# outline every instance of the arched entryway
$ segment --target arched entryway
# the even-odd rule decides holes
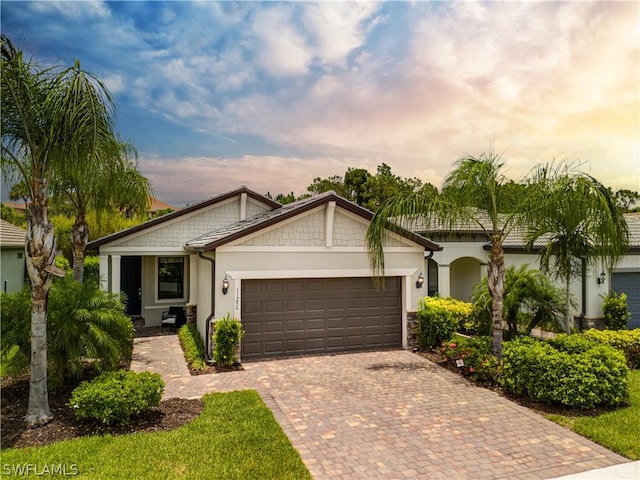
[[[473,292],[473,288],[482,278],[482,271],[483,265],[478,259],[471,257],[462,257],[450,263],[450,296],[459,300],[465,301],[469,301]]]

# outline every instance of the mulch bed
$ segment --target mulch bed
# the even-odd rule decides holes
[[[29,379],[21,379],[2,386],[0,422],[2,427],[1,448],[40,446],[64,440],[93,435],[119,435],[142,432],[168,431],[182,426],[193,420],[203,411],[204,405],[202,399],[191,399],[173,398],[162,401],[159,406],[152,409],[133,418],[130,424],[108,426],[98,422],[81,422],[76,419],[71,409],[66,404],[69,400],[72,390],[79,384],[78,380],[70,382],[59,388],[49,392],[49,406],[54,419],[43,427],[29,428],[23,420],[27,410],[28,403]]]

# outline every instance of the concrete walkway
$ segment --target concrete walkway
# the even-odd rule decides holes
[[[548,479],[612,466],[623,467],[628,460],[488,390],[474,386],[456,375],[408,351],[397,350],[295,358],[244,363],[244,371],[195,376],[190,376],[176,335],[136,338],[131,369],[160,372],[166,382],[165,397],[199,397],[207,393],[246,389],[257,390],[301,456],[315,479],[397,479],[408,478],[477,480],[492,479]],[[616,476],[585,476],[576,478],[627,478]]]

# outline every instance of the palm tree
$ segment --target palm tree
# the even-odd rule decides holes
[[[529,249],[533,249],[538,242],[543,241],[544,245],[540,248],[540,267],[542,272],[550,274],[555,278],[564,281],[566,297],[564,330],[569,332],[573,326],[569,296],[571,280],[582,272],[583,265],[594,268],[601,264],[611,269],[623,255],[628,245],[628,228],[622,212],[617,206],[615,195],[597,180],[591,176],[577,170],[574,165],[564,162],[556,166],[550,165],[540,167],[532,177],[531,182],[540,186],[539,190],[547,193],[538,199],[540,208],[527,212],[529,228],[526,238]]]
[[[519,267],[513,266],[507,268],[505,274],[505,292],[503,310],[503,316],[507,324],[507,338],[511,339],[515,337],[520,330],[529,334],[534,327],[541,326],[554,329],[558,327],[559,321],[564,316],[564,298],[563,291],[552,284],[550,280],[538,270],[530,269],[528,264],[524,264]],[[472,298],[476,314],[488,317],[491,313],[491,297],[489,293],[487,278],[483,280],[475,286]]]
[[[70,68],[43,68],[26,59],[7,37],[2,34],[1,43],[2,80],[1,84],[2,104],[1,120],[2,140],[2,170],[6,178],[25,182],[28,193],[28,219],[26,243],[26,265],[31,286],[31,353],[29,402],[25,421],[31,425],[45,424],[52,418],[49,407],[47,381],[47,298],[53,274],[59,274],[55,267],[55,234],[48,217],[48,200],[54,176],[57,172],[79,164],[96,155],[113,142],[112,100],[104,86],[93,77],[83,72],[77,62]]]
[[[501,357],[503,334],[503,304],[505,284],[505,271],[503,242],[512,230],[523,224],[525,217],[520,213],[532,208],[529,195],[525,194],[514,198],[511,189],[507,188],[509,181],[501,172],[503,165],[500,161],[500,157],[494,154],[483,154],[479,158],[467,157],[458,161],[454,169],[446,178],[441,193],[434,198],[429,195],[413,192],[394,197],[385,202],[375,214],[367,231],[367,243],[372,267],[377,274],[382,274],[384,267],[383,243],[385,229],[394,229],[389,219],[403,219],[411,229],[419,220],[424,220],[427,225],[436,224],[446,229],[452,230],[463,225],[474,225],[485,234],[491,245],[490,256],[487,266],[488,274],[488,286],[492,301],[492,324],[493,350],[496,357]]]
[[[70,202],[75,212],[75,221],[71,230],[71,243],[73,259],[73,275],[76,280],[82,282],[84,275],[84,256],[90,233],[87,218],[88,207],[94,209],[98,216],[124,208],[133,209],[138,213],[146,214],[150,205],[149,197],[150,191],[149,180],[139,173],[136,167],[135,160],[136,151],[129,145],[115,141],[83,162],[77,161],[68,163],[73,166],[57,172],[53,186],[54,195],[57,199]]]

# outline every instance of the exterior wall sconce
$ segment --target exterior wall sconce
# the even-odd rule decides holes
[[[416,288],[419,289],[423,287],[424,281],[425,280],[422,272],[421,272],[418,277],[417,281],[416,282]]]
[[[222,292],[225,296],[227,294],[229,287],[229,280],[227,276],[225,274],[225,276],[222,283]]]
[[[597,279],[597,283],[598,285],[603,284],[605,283],[606,275],[604,271],[603,270]]]

